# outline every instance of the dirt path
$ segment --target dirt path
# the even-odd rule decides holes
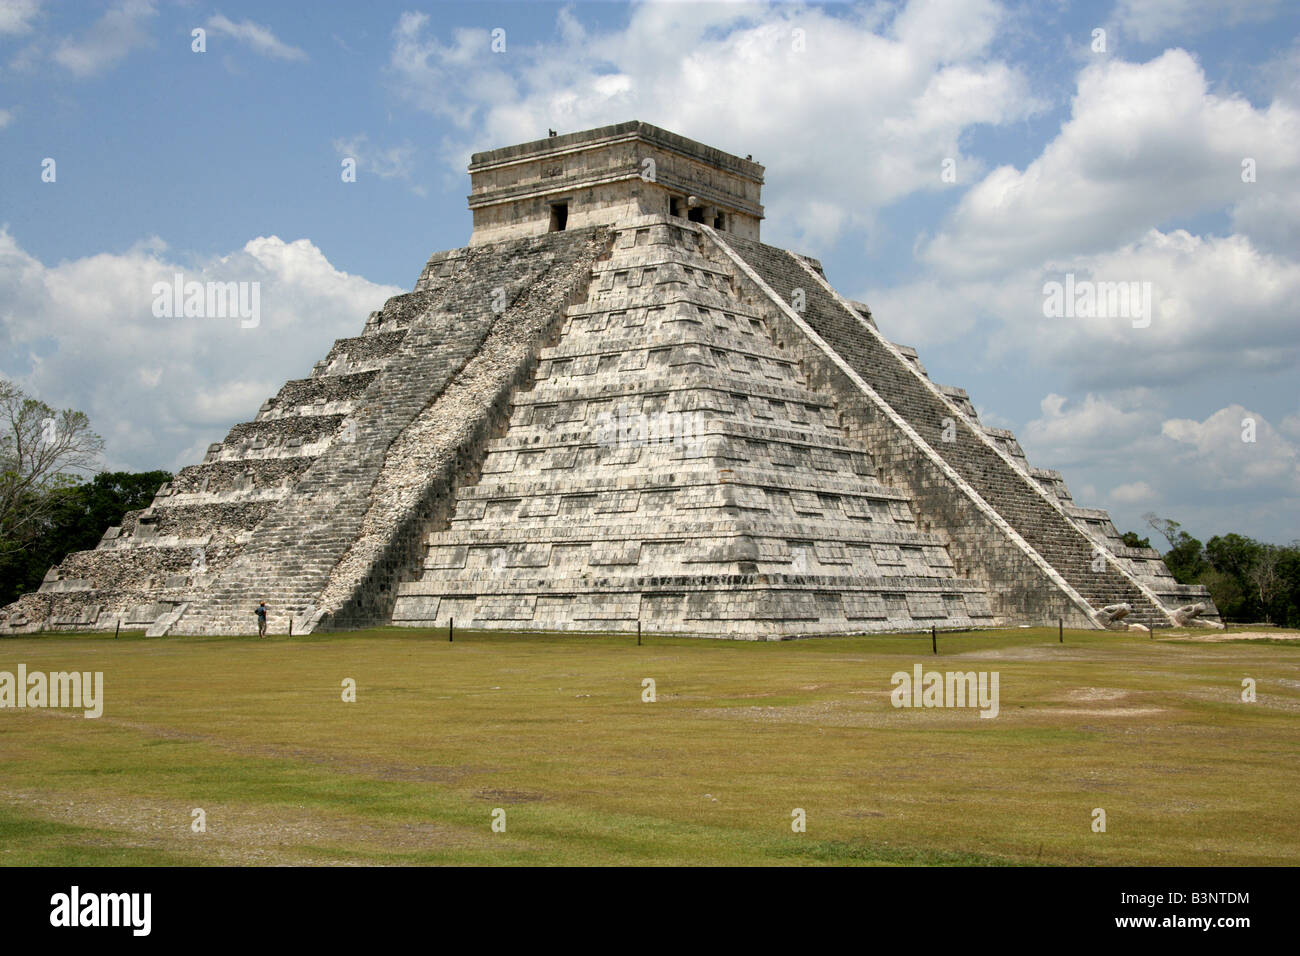
[[[194,806],[173,799],[145,798],[122,794],[100,794],[93,797],[79,793],[0,788],[0,802],[40,819],[113,832],[93,836],[94,843],[107,847],[134,846],[187,855],[208,863],[226,865],[301,865],[321,862],[331,848],[389,853],[414,853],[436,849],[464,848],[474,841],[453,829],[433,824],[409,824],[363,820],[296,807],[262,807],[210,803],[204,806],[206,832],[192,831]],[[367,860],[356,865],[372,865]]]
[[[1158,640],[1183,640],[1201,642],[1220,642],[1240,640],[1300,640],[1300,632],[1292,631],[1262,631],[1226,632],[1215,630],[1198,630],[1194,631],[1175,633],[1163,633],[1159,634]]]

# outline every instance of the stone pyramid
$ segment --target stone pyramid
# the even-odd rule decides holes
[[[982,426],[965,391],[932,383],[913,350],[887,341],[867,308],[836,293],[815,260],[760,243],[762,166],[643,123],[631,122],[476,154],[470,166],[474,228],[469,247],[433,255],[411,293],[391,298],[355,338],[339,340],[309,378],[292,382],[160,491],[151,506],[109,529],[97,549],[68,556],[39,589],[0,612],[0,630],[148,628],[151,634],[249,633],[257,601],[267,600],[274,632],[397,625],[593,631],[649,631],[754,639],[823,634],[1066,623],[1070,627],[1107,627],[1106,606],[1128,605],[1128,620],[1153,628],[1182,622],[1178,607],[1203,603],[1202,618],[1218,617],[1204,587],[1176,584],[1155,550],[1126,548],[1106,512],[1075,507],[1060,473],[1030,466],[1011,432]]]

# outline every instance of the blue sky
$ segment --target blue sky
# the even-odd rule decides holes
[[[0,372],[55,405],[83,408],[106,439],[108,467],[179,468],[252,414],[285,378],[306,375],[336,337],[357,334],[367,313],[412,284],[430,253],[466,244],[470,230],[465,167],[470,151],[638,118],[766,164],[764,241],[818,256],[841,292],[869,303],[886,335],[917,348],[933,379],[966,388],[987,423],[1015,429],[1034,464],[1062,469],[1080,504],[1111,509],[1121,527],[1138,527],[1147,510],[1180,520],[1201,538],[1234,530],[1281,542],[1300,537],[1300,224],[1300,15],[1295,4],[1249,0],[1121,0],[1115,3],[625,4],[269,4],[0,1]],[[262,322],[250,329],[235,321],[155,319],[150,310],[152,282],[175,274],[262,283]],[[1156,310],[1149,328],[1124,320],[1044,317],[1043,284],[1064,277],[1152,283]],[[358,160],[357,182],[341,182],[341,158]],[[505,29],[505,52],[491,52],[494,28]],[[206,52],[192,51],[194,28],[206,30]],[[41,181],[44,159],[55,159],[55,182]],[[1248,418],[1256,441],[1240,440]]]

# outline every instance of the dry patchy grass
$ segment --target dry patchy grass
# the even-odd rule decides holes
[[[0,669],[104,671],[106,705],[98,721],[70,711],[0,710],[0,864],[829,864],[1300,864],[1299,749],[1300,641],[1199,642],[1162,632],[1154,639],[1125,634],[1031,630],[940,637],[940,655],[931,656],[929,635],[824,639],[768,644],[626,637],[489,634],[388,630],[289,639],[48,636],[0,641]],[[973,710],[894,709],[890,676],[919,662],[928,669],[1000,672],[1000,715],[989,721]],[[792,809],[807,810],[807,834],[790,831]],[[1108,833],[1090,831],[1095,807],[1107,811]],[[1239,699],[1246,676],[1257,681],[1257,703]],[[193,808],[205,809],[207,833],[190,831]],[[490,814],[505,809],[507,833],[490,832]],[[643,703],[641,680],[656,680],[658,701]],[[357,703],[341,701],[343,679],[356,680]]]

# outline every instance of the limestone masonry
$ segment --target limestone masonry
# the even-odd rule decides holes
[[[760,243],[762,166],[642,123],[631,122],[475,154],[470,166],[474,228],[468,247],[432,256],[411,292],[390,299],[354,338],[338,340],[307,379],[293,381],[160,490],[151,506],[107,530],[97,549],[72,555],[50,571],[40,589],[0,611],[0,633],[140,627],[155,635],[251,633],[258,600],[271,607],[271,631],[296,633],[385,624],[580,631],[653,631],[752,639],[824,634],[1064,623],[1072,627],[1161,627],[1218,617],[1205,588],[1176,584],[1155,550],[1125,547],[1107,512],[1076,507],[1060,473],[1029,465],[1012,432],[983,426],[963,389],[932,383],[913,349],[886,340],[866,307],[838,295],[813,259]]]

